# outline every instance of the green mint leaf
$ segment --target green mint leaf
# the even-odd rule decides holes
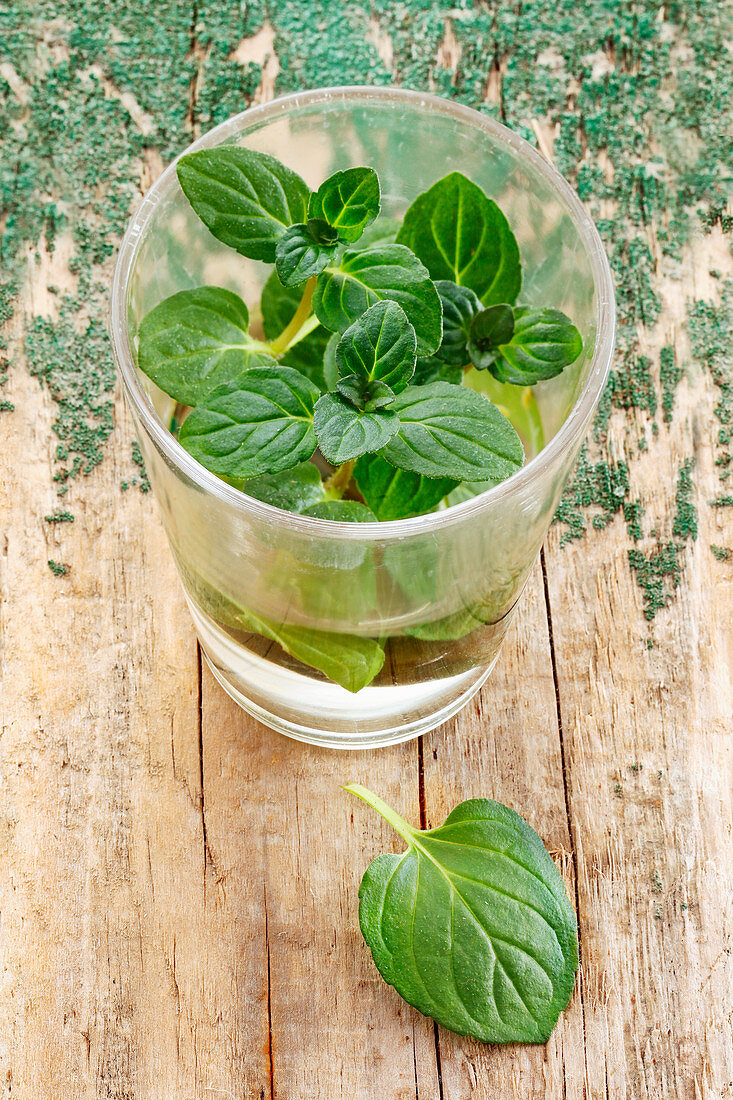
[[[380,211],[380,188],[377,173],[370,167],[356,167],[330,175],[310,198],[308,212],[310,218],[322,219],[337,231],[339,238],[348,243],[356,241],[362,234],[367,225],[374,221]]]
[[[447,363],[464,366],[468,359],[467,344],[472,323],[482,310],[482,306],[475,292],[468,287],[461,287],[454,283],[446,280],[439,280],[435,284],[441,299],[443,311],[443,339],[436,356]]]
[[[376,522],[377,518],[367,506],[357,501],[345,500],[327,500],[315,504],[306,509],[304,514],[317,518],[341,522]]]
[[[237,375],[249,367],[275,365],[274,359],[265,354],[264,347],[247,334],[249,319],[246,305],[237,295],[224,288],[205,286],[179,292],[161,302],[142,319],[138,335],[138,363],[141,370],[176,401],[186,405],[196,405],[207,390]]]
[[[514,311],[514,331],[508,342],[502,342],[497,358],[488,366],[492,373],[500,382],[526,386],[554,377],[575,361],[582,352],[583,342],[578,330],[563,312],[553,309],[519,309]]]
[[[232,145],[226,145],[210,150],[203,150],[185,155],[178,161],[176,170],[180,184],[193,209],[216,238],[246,257],[270,263],[275,263],[277,242],[291,225],[305,221],[310,191],[300,176],[270,155]]]
[[[338,230],[334,229],[328,222],[322,218],[309,216],[306,223],[306,227],[314,240],[321,245],[336,245],[339,240]]]
[[[449,364],[435,355],[417,359],[415,371],[412,381],[413,386],[425,385],[437,381],[442,381],[457,385],[462,384],[463,376],[463,366],[456,364]]]
[[[337,465],[383,447],[399,429],[400,422],[391,408],[380,408],[373,411],[360,411],[339,394],[324,394],[318,401],[315,408],[314,423],[318,445],[324,457],[333,464]]]
[[[516,301],[521,285],[521,267],[518,245],[505,216],[495,202],[487,197],[481,188],[460,173],[453,172],[437,182],[427,191],[416,198],[407,211],[397,238],[398,243],[408,246],[424,263],[433,279],[450,281],[474,290],[484,305]]]
[[[438,828],[422,831],[411,827],[373,793],[356,784],[345,787],[378,811],[408,844],[402,855],[381,854],[367,868],[360,886],[359,923],[380,975],[409,1003],[450,1030],[490,1043],[546,1042],[571,997],[578,963],[577,923],[562,878],[537,833],[514,810],[487,798],[461,802]]]
[[[398,469],[377,454],[368,454],[358,459],[354,471],[354,479],[366,503],[380,522],[412,517],[426,513],[437,506],[443,498],[456,487],[457,481],[447,478],[428,478],[412,472]]]
[[[317,445],[313,425],[313,412],[318,390],[311,382],[291,368],[276,366],[268,370],[256,369],[244,372],[235,380],[224,384],[209,392],[183,423],[179,437],[181,443],[197,461],[214,473],[232,478],[253,478],[265,473],[274,473],[291,468],[311,457]]]
[[[332,392],[337,388],[339,376],[338,367],[336,359],[336,349],[341,338],[340,333],[334,332],[329,338],[324,351],[323,362],[323,370],[325,385],[327,390]]]
[[[294,287],[285,287],[278,278],[277,271],[273,270],[262,289],[261,308],[264,335],[268,341],[278,336],[290,323],[303,296],[304,286]],[[327,344],[332,334],[319,324],[315,329],[290,348],[278,361],[283,365],[291,367],[307,377],[323,392],[335,388],[335,382],[329,386],[324,379],[324,356]]]
[[[319,243],[309,225],[300,223],[290,227],[276,243],[276,268],[279,279],[286,286],[299,286],[312,276],[319,274],[328,264],[333,256],[336,248],[336,243]]]
[[[336,387],[337,391],[356,408],[371,411],[391,404],[395,395],[391,388],[385,383],[378,380],[370,380],[355,374],[350,374],[337,379]]]
[[[397,467],[430,477],[444,477],[473,481],[492,479],[502,480],[521,468],[524,456],[520,439],[510,422],[486,398],[463,387],[437,381],[426,386],[410,387],[397,396],[389,409],[400,417],[399,431],[382,451],[383,458]]]
[[[351,692],[356,693],[373,681],[381,669],[384,662],[384,651],[381,645],[373,639],[350,635],[313,630],[303,627],[276,623],[255,614],[248,609],[237,607],[237,619],[242,627],[277,642],[285,652],[304,664],[321,672],[329,679]]]
[[[476,315],[471,323],[467,348],[471,361],[477,370],[489,370],[499,354],[500,345],[510,342],[514,332],[514,312],[509,304],[498,304],[489,307]]]
[[[291,469],[275,474],[265,474],[253,479],[243,480],[230,479],[242,492],[256,499],[289,512],[300,513],[324,500],[324,491],[321,476],[316,466],[309,462],[304,462]]]
[[[386,298],[400,305],[416,333],[418,355],[429,355],[439,347],[442,334],[442,310],[439,296],[424,266],[410,250],[400,244],[372,246],[363,250],[346,250],[337,266],[328,268],[319,275],[313,297],[313,308],[319,320],[326,328],[343,333],[374,304]]]
[[[380,381],[386,384],[395,395],[405,389],[414,372],[417,342],[415,331],[402,308],[395,301],[385,300],[376,303],[365,311],[344,333],[336,348],[336,361],[341,378],[353,374],[369,382]]]

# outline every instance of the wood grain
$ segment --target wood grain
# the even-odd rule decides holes
[[[63,238],[52,258],[29,259],[27,281],[5,335],[19,356],[3,396],[15,404],[14,414],[0,418],[0,769],[0,1095],[6,1100],[216,1100],[487,1100],[495,1098],[729,1100],[733,1097],[732,780],[733,563],[715,561],[709,544],[733,544],[730,516],[705,508],[677,598],[656,620],[651,650],[638,587],[630,574],[621,518],[568,548],[553,530],[490,682],[461,715],[417,744],[346,756],[287,742],[240,713],[203,668],[152,497],[118,490],[132,435],[118,394],[114,435],[104,463],[69,490],[75,523],[51,528],[42,517],[55,509],[53,413],[47,393],[27,371],[20,337],[34,315],[54,316],[48,283],[73,286]],[[410,820],[434,826],[461,799],[484,794],[512,805],[538,830],[556,859],[578,910],[582,965],[573,999],[547,1046],[491,1047],[450,1035],[408,1007],[380,979],[357,929],[358,883],[370,858],[399,844],[385,823],[339,789],[349,780],[369,784]],[[681,385],[678,414],[657,447],[632,459],[659,528],[670,527],[677,470],[692,447],[697,498],[708,501],[717,491],[712,386],[696,376]],[[680,321],[687,296],[709,292],[709,267],[730,271],[730,257],[713,236],[687,260],[685,281],[665,288],[663,313],[644,351],[672,342],[683,361],[688,352]],[[257,100],[271,97],[278,64],[268,23],[258,38],[241,45],[239,61],[265,63]],[[448,22],[440,48],[438,67],[454,70],[461,49]],[[616,415],[609,425],[612,449],[628,450],[627,419]],[[152,150],[140,166],[143,190],[163,167]],[[69,575],[53,577],[47,559],[73,561]]]

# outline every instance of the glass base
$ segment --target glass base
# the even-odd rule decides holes
[[[337,749],[363,749],[395,744],[412,739],[435,728],[455,715],[478,691],[495,665],[499,646],[490,664],[459,675],[425,683],[372,687],[353,694],[334,684],[313,679],[257,656],[237,645],[229,636],[189,603],[204,657],[215,678],[231,698],[245,711],[270,728],[291,738],[311,744]]]

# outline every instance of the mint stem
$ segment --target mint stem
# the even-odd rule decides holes
[[[350,784],[343,787],[344,790],[355,795],[360,798],[378,812],[412,848],[415,843],[414,837],[415,832],[403,818],[399,815],[380,798],[368,789],[358,784]]]
[[[282,332],[270,343],[271,354],[276,358],[283,354],[299,339],[307,333],[303,332],[301,335],[301,330],[309,319],[312,312],[311,305],[317,277],[313,276],[306,283],[301,300],[292,319]]]

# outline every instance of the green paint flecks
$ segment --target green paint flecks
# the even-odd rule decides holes
[[[139,473],[130,480],[123,480],[121,484],[122,491],[125,491],[132,486],[136,486],[140,488],[141,492],[146,493],[150,490],[151,486],[146,470],[143,456],[138,441],[136,440],[132,442],[131,451],[131,456],[133,464],[138,468]]]
[[[58,562],[51,559],[49,559],[47,563],[50,570],[57,577],[61,577],[67,575],[69,572],[69,567],[67,564]]]
[[[605,440],[613,411],[628,418],[635,447],[644,451],[659,432],[655,417],[670,425],[683,367],[670,344],[662,347],[658,361],[640,349],[639,332],[660,317],[659,264],[677,260],[695,230],[732,232],[724,187],[733,157],[733,137],[719,124],[731,111],[730,57],[725,48],[726,10],[717,0],[608,6],[607,0],[527,0],[521,5],[460,0],[449,6],[418,0],[354,0],[346,6],[325,0],[284,0],[276,5],[236,0],[165,0],[109,5],[92,0],[37,0],[30,16],[24,0],[10,0],[0,11],[0,61],[10,62],[25,93],[18,97],[0,76],[0,212],[5,220],[0,255],[0,324],[9,318],[28,248],[51,250],[61,234],[71,239],[75,291],[57,294],[56,321],[37,318],[29,325],[25,350],[31,368],[57,403],[57,484],[60,490],[101,461],[112,429],[112,365],[103,325],[112,254],[139,191],[141,161],[154,151],[166,162],[196,134],[249,105],[261,78],[260,65],[235,61],[237,47],[270,20],[275,36],[279,92],[338,83],[376,83],[434,90],[499,118],[534,142],[533,119],[555,132],[554,157],[597,219],[614,270],[619,310],[619,350],[610,385],[601,400],[594,436],[557,514],[566,543],[622,514],[635,554],[654,537],[656,546],[631,564],[638,581],[653,584],[663,575],[669,595],[681,554],[664,539],[643,531],[644,502],[633,490],[633,465],[609,460]],[[726,301],[692,303],[689,318],[694,357],[708,370],[718,393],[717,465],[722,485],[715,506],[733,503],[727,480],[731,469],[731,381],[723,356],[733,323]],[[126,484],[148,485],[134,451]],[[448,21],[459,58],[454,67],[443,49]],[[675,547],[689,544],[690,535],[672,534]],[[7,369],[0,344],[0,385]],[[668,501],[680,524],[680,502]],[[0,412],[13,405],[0,397]]]
[[[723,285],[720,304],[702,300],[691,303],[688,311],[689,329],[693,356],[707,370],[716,389],[717,397],[714,413],[719,425],[715,438],[716,452],[715,462],[723,490],[727,490],[731,483],[731,473],[733,469],[733,358],[730,351],[733,346],[733,282],[726,281]],[[715,507],[733,507],[733,493],[723,491],[710,502]]]
[[[588,458],[587,449],[582,447],[571,483],[557,510],[554,522],[565,524],[567,528],[561,536],[561,545],[582,537],[586,532],[588,514],[595,529],[604,529],[616,514],[624,510],[630,487],[628,466],[624,463],[616,464],[605,462],[591,463]]]

